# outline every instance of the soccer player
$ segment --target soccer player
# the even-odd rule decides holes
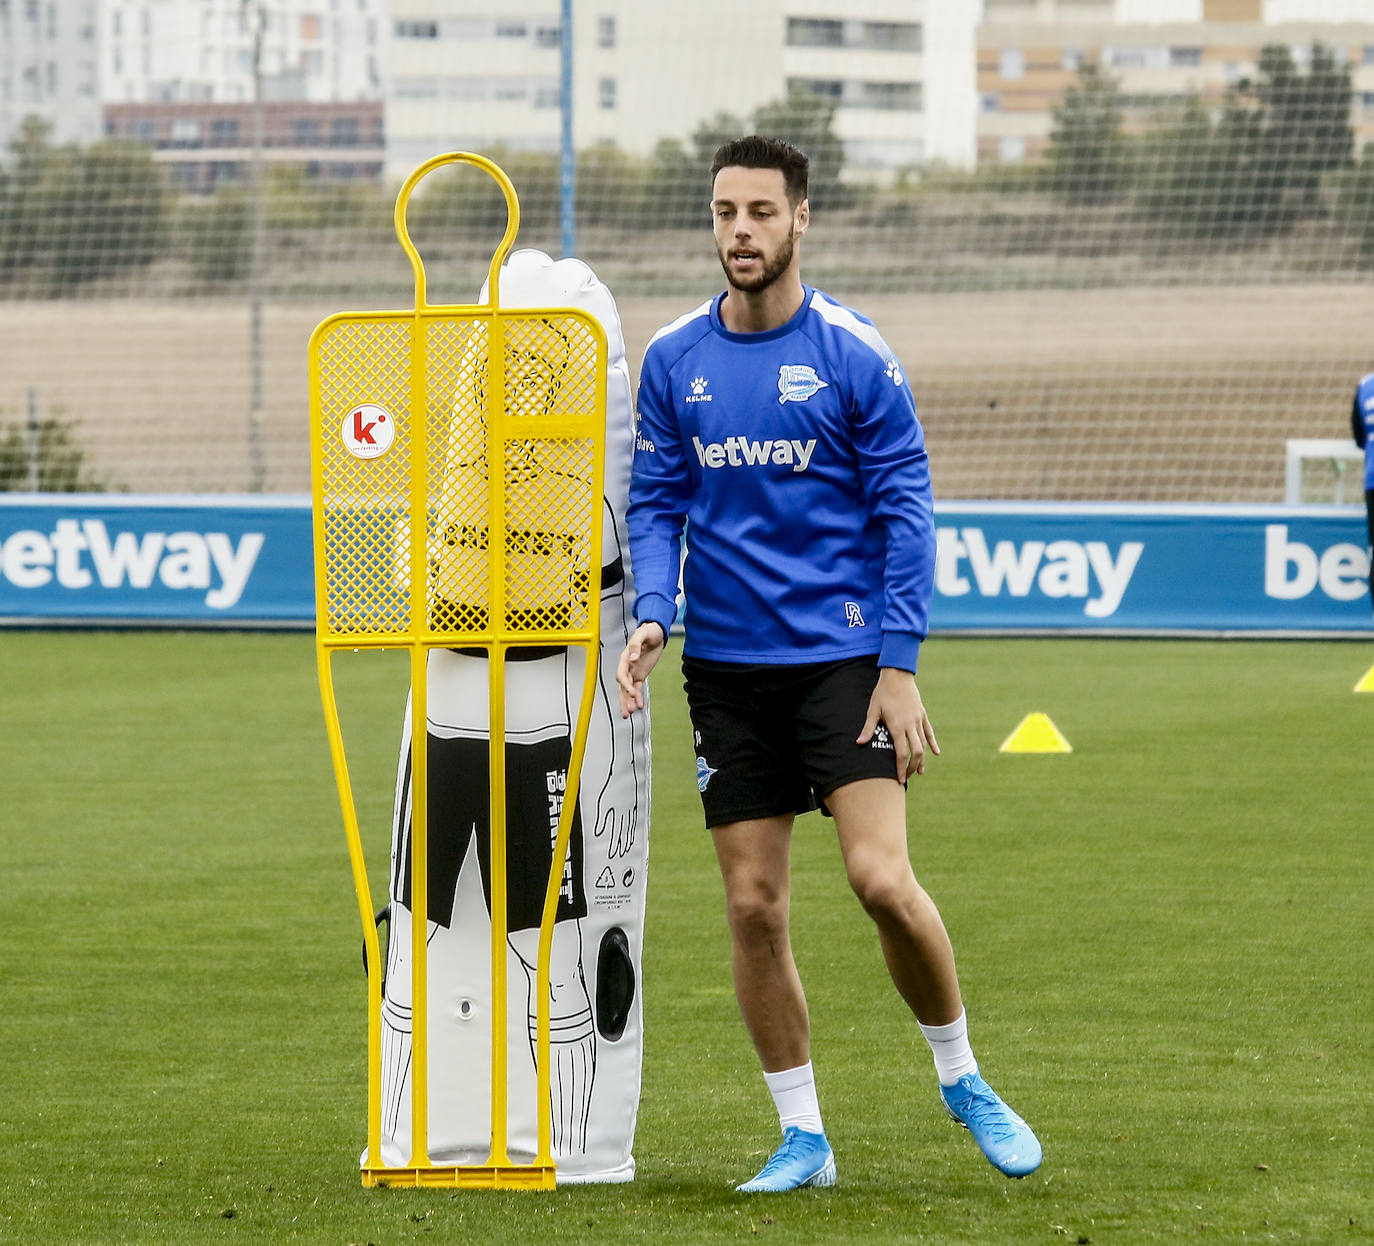
[[[1365,458],[1364,487],[1367,510],[1367,525],[1371,552],[1374,553],[1374,372],[1362,377],[1356,388],[1351,415],[1353,437],[1356,445],[1364,450]],[[1371,600],[1374,604],[1374,568],[1370,576]]]
[[[938,911],[911,872],[905,818],[905,782],[939,748],[914,678],[932,592],[935,549],[931,489],[923,435],[906,375],[871,322],[800,281],[798,245],[809,223],[807,156],[785,142],[753,136],[726,143],[714,156],[711,212],[727,290],[657,332],[642,366],[628,524],[638,581],[637,624],[616,669],[622,715],[642,708],[646,680],[662,654],[676,611],[681,536],[686,528],[684,676],[696,744],[698,785],[723,878],[737,999],[779,1113],[784,1139],[744,1193],[833,1185],[837,1175],[810,1063],[808,1011],[789,941],[789,849],[795,815],[819,806],[833,818],[849,881],[872,920],[892,979],[930,1043],[945,1107],[1005,1175],[1023,1177],[1040,1164],[1041,1147],[1032,1131],[984,1082],[970,1046],[951,946]]]

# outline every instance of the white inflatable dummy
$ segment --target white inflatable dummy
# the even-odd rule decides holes
[[[630,1181],[634,1174],[633,1141],[639,1100],[642,1056],[641,961],[649,825],[650,755],[648,714],[620,719],[614,669],[632,626],[633,578],[624,523],[632,452],[633,404],[621,325],[611,294],[583,262],[519,249],[503,265],[498,286],[503,307],[576,307],[599,320],[608,340],[607,413],[599,680],[580,781],[578,808],[555,924],[550,970],[550,1089],[553,1151],[558,1182]],[[429,655],[428,719],[430,779],[428,873],[429,1157],[437,1165],[482,1165],[489,1154],[491,1041],[488,801],[488,660],[481,653],[434,650]],[[508,949],[507,1056],[510,1159],[529,1163],[536,1151],[534,1039],[538,927],[583,681],[583,649],[510,650],[506,667]],[[409,836],[410,712],[407,706],[396,790],[382,1030],[382,1161],[402,1166],[410,1160],[411,936]]]

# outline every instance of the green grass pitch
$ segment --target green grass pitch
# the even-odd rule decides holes
[[[1351,643],[934,639],[923,652],[921,685],[944,751],[909,796],[912,858],[953,933],[976,1049],[990,1079],[1039,1130],[1047,1160],[1024,1182],[1003,1180],[940,1111],[928,1053],[887,982],[868,923],[846,890],[833,837],[818,816],[799,823],[795,854],[796,948],[812,1005],[819,1092],[840,1165],[837,1188],[771,1199],[733,1195],[775,1141],[776,1122],[733,1000],[715,861],[700,821],[675,655],[654,678],[656,781],[644,976],[647,1036],[635,1183],[538,1195],[362,1190],[356,1165],[365,1132],[364,1001],[358,921],[315,681],[313,642],[306,635],[0,634],[0,799],[7,903],[0,929],[0,1240],[21,1243],[471,1243],[962,1242],[1369,1241],[1374,1233],[1374,1081],[1370,984],[1374,979],[1374,696],[1351,692],[1374,652]],[[397,654],[340,658],[345,726],[367,833],[383,859],[405,667]],[[997,746],[1031,710],[1046,711],[1075,747],[1070,756],[1002,756]]]

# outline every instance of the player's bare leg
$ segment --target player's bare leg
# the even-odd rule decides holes
[[[775,1193],[804,1187],[834,1185],[836,1178],[834,1157],[824,1133],[810,1061],[809,1018],[803,989],[792,953],[789,932],[791,815],[725,824],[712,831],[725,889],[727,919],[731,930],[733,977],[740,1010],[762,1063],[766,1080],[778,1111],[784,1139],[756,1177],[736,1188],[745,1193]]]
[[[825,797],[833,814],[850,884],[876,926],[891,979],[919,1022],[934,1056],[943,1105],[953,1118],[968,1129],[989,1161],[1007,1176],[1023,1177],[1041,1164],[1041,1145],[1027,1124],[1006,1105],[981,1076],[969,1043],[952,948],[937,907],[917,882],[910,866],[905,817],[905,789],[894,780],[873,778],[845,785]]]
[[[711,830],[724,883],[727,918],[732,938],[732,962],[735,990],[741,1012],[766,1073],[793,1068],[809,1061],[809,1018],[802,986],[790,945],[789,922],[790,890],[790,846],[793,818],[789,815],[727,824]]]
[[[963,1010],[952,947],[937,907],[915,878],[909,859],[904,788],[894,780],[871,778],[844,785],[824,798],[834,818],[850,886],[876,925],[887,968],[896,987],[920,1023],[937,1027],[955,1021]]]

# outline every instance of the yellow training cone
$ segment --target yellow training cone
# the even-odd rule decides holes
[[[1353,691],[1357,693],[1365,692],[1374,693],[1374,666],[1371,666],[1354,687]]]
[[[1071,753],[1073,748],[1045,713],[1033,711],[1024,718],[1001,745],[999,751],[1013,753]]]

